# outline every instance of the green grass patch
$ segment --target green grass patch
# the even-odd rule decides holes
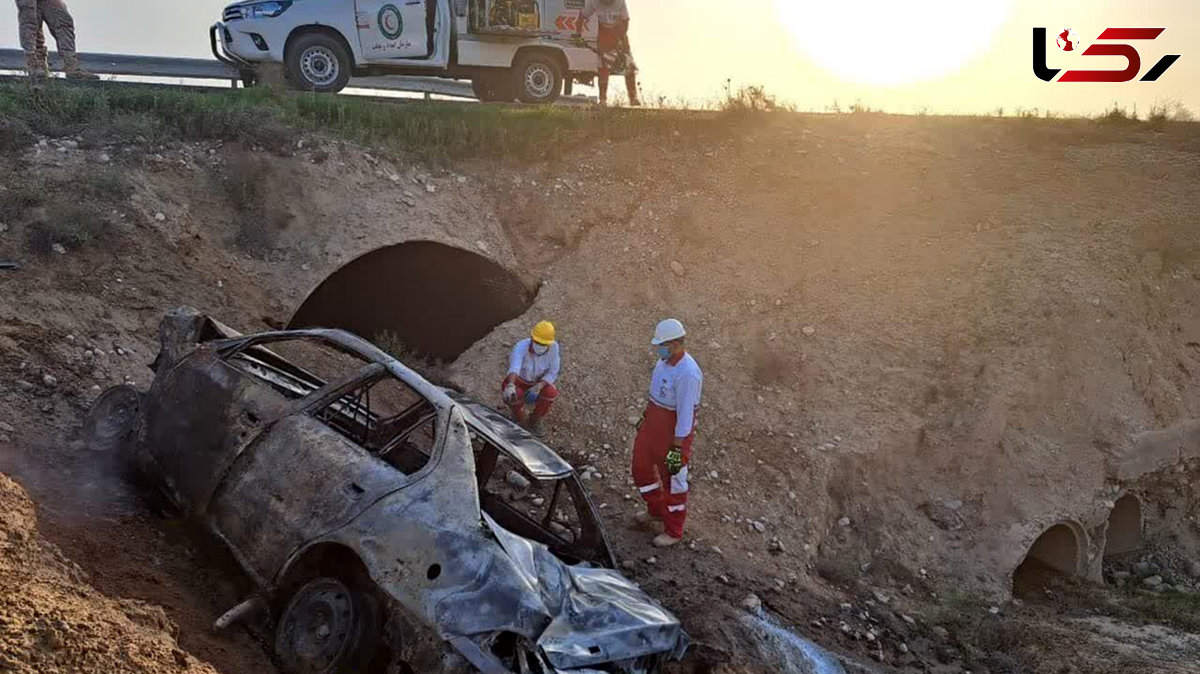
[[[1128,594],[1125,601],[1126,606],[1148,620],[1165,624],[1194,633],[1200,633],[1200,594],[1169,591],[1153,594],[1136,591]]]
[[[173,134],[186,139],[240,140],[279,150],[293,144],[302,133],[320,132],[430,160],[476,157],[540,158],[560,154],[579,142],[598,139],[622,140],[655,133],[700,133],[727,128],[730,115],[650,110],[602,109],[559,106],[503,106],[468,103],[382,102],[363,98],[280,91],[264,88],[203,92],[136,85],[113,84],[102,87],[80,87],[52,82],[38,91],[20,82],[0,84],[0,115],[22,120],[31,128],[46,135],[86,134],[89,129],[114,129],[122,136],[155,139]]]

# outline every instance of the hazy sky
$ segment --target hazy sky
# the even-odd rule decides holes
[[[719,96],[728,78],[736,84],[757,84],[804,109],[822,110],[837,100],[844,109],[857,100],[869,106],[896,112],[989,112],[1001,106],[1011,115],[1017,108],[1039,108],[1071,113],[1094,113],[1115,102],[1145,110],[1155,101],[1175,99],[1200,115],[1200,0],[832,0],[826,3],[803,0],[627,0],[633,16],[631,35],[646,91],[673,99],[708,100]],[[84,51],[207,57],[207,29],[227,2],[220,0],[67,0],[76,18],[79,48]],[[1156,83],[1043,83],[1031,71],[1031,28],[1044,25],[1052,35],[1068,27],[1087,45],[1106,27],[1167,27],[1156,41],[1135,43],[1142,55],[1144,74],[1164,53],[1183,55]],[[1061,51],[1049,44],[1050,67],[1120,69],[1125,61],[1118,57],[1085,57]],[[15,7],[10,3],[8,12],[0,14],[0,46],[17,47]]]

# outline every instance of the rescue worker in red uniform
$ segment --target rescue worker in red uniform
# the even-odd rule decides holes
[[[628,35],[630,16],[625,0],[587,0],[578,17],[579,32],[575,36],[580,36],[587,19],[595,16],[598,22],[597,45],[596,50],[600,55],[601,62],[598,71],[599,101],[601,105],[606,105],[609,79],[612,66],[617,65],[617,70],[624,71],[630,106],[640,106],[637,87],[637,66],[633,58],[629,44]]]
[[[533,328],[530,337],[516,343],[511,353],[508,372],[501,384],[502,396],[505,403],[509,408],[513,419],[528,428],[536,435],[542,434],[541,421],[550,410],[559,393],[555,385],[561,368],[560,348],[555,338],[555,327],[548,321],[541,321]],[[534,405],[532,414],[527,414],[526,405]]]
[[[703,376],[699,366],[685,348],[684,341],[686,332],[681,322],[675,319],[667,319],[657,325],[652,343],[659,358],[653,372],[647,405],[639,425],[633,448],[632,471],[634,482],[646,503],[648,510],[638,513],[635,519],[642,526],[662,524],[662,532],[652,541],[658,548],[677,545],[682,539],[688,500],[688,472],[695,431],[695,415],[701,399]]]

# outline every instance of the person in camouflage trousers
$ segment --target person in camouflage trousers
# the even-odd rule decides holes
[[[25,52],[29,76],[35,80],[49,76],[49,64],[43,24],[48,25],[64,63],[64,71],[68,78],[85,80],[98,79],[95,75],[83,69],[78,60],[76,51],[74,22],[63,0],[17,0],[20,45]]]

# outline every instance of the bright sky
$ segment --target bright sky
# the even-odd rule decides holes
[[[843,109],[856,102],[894,112],[990,112],[1001,106],[1011,115],[1020,107],[1090,115],[1114,103],[1134,105],[1143,113],[1155,102],[1174,98],[1200,116],[1200,0],[825,0],[627,0],[632,14],[631,37],[646,92],[672,99],[704,100],[719,97],[728,78],[738,84],[760,84],[779,97],[808,110],[823,110],[837,101]],[[82,51],[208,57],[207,27],[217,19],[225,0],[67,0],[76,20],[79,46]],[[1032,27],[1045,26],[1052,36],[1069,27],[1087,46],[1105,27],[1167,27],[1158,40],[1138,43],[1144,74],[1163,54],[1182,54],[1180,60],[1155,83],[1044,83],[1031,73]],[[1050,68],[1122,69],[1124,59],[1062,52],[1051,42],[1047,48]],[[17,47],[16,11],[10,3],[8,12],[0,13],[0,46]]]

